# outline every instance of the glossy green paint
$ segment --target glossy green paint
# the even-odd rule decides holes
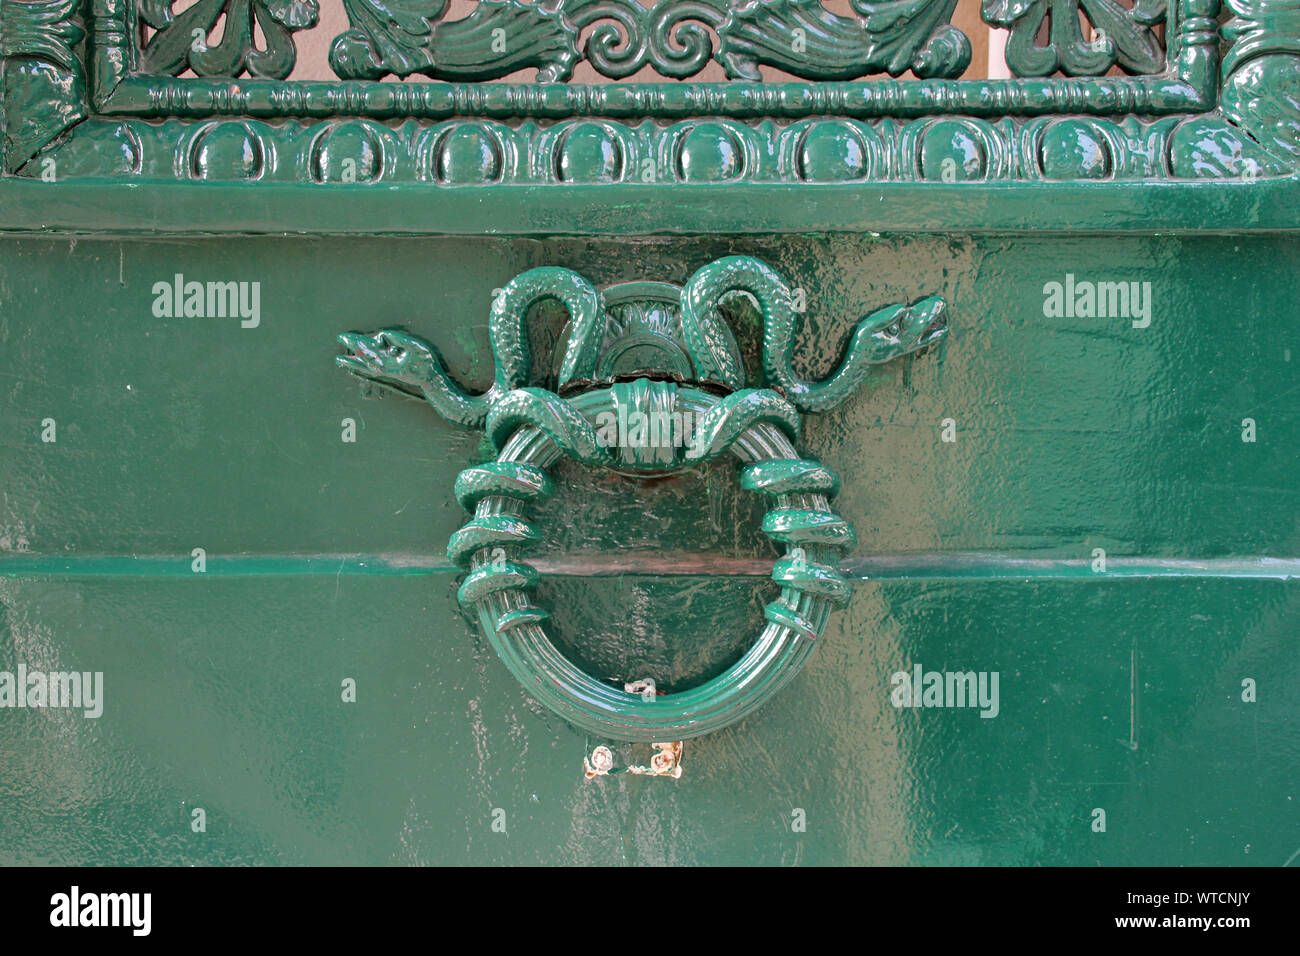
[[[1300,34],[1296,0],[984,4],[983,19],[1009,29],[1010,80],[957,80],[965,52],[947,0],[853,4],[845,17],[810,2],[481,4],[470,19],[445,23],[442,0],[354,0],[331,60],[340,82],[287,82],[295,32],[316,19],[316,3],[206,0],[177,13],[169,0],[1,0],[3,166],[0,176],[0,674],[20,667],[104,672],[104,715],[0,707],[0,856],[18,863],[1285,863],[1297,860],[1297,728],[1296,329]],[[726,436],[753,459],[737,478],[724,461],[606,460],[589,440],[557,462],[531,428],[569,403],[689,400],[699,372],[712,402],[775,386],[755,429]],[[656,715],[608,689],[651,676],[671,700],[727,686],[739,674],[786,690],[716,698],[744,719],[686,742],[680,779],[642,777]],[[613,287],[643,298],[680,285],[698,326],[668,364],[683,381],[629,377],[651,340],[592,350]],[[863,375],[874,308],[933,297],[947,302],[948,342]],[[198,317],[157,305],[184,281],[260,283],[257,316]],[[898,693],[918,670],[998,676],[999,695],[940,709]],[[362,368],[429,401],[353,382],[333,368],[338,333],[358,328],[410,329],[343,340]],[[532,632],[544,607],[570,678],[568,699],[526,684],[562,671]],[[809,514],[841,537],[775,560],[772,542],[809,528]],[[553,493],[526,521],[484,491],[505,476],[517,495]],[[649,64],[664,82],[562,83],[579,59],[615,80]],[[808,656],[800,632],[820,634],[806,667],[745,670],[754,645],[795,666]],[[533,544],[530,564],[483,565],[486,543]],[[609,699],[640,725],[630,745],[606,737]],[[197,51],[184,35],[226,13],[222,36]],[[538,67],[536,82],[479,83],[524,63]],[[496,606],[504,578],[533,588],[510,607]],[[602,745],[620,773],[585,776]],[[738,276],[755,307],[718,298]],[[758,66],[780,66],[801,80],[763,83]],[[804,51],[779,42],[794,23],[807,30]],[[692,80],[712,57],[728,82]],[[494,49],[492,24],[523,45]],[[1079,14],[1107,38],[1083,43]]]
[[[803,185],[700,185],[687,188],[627,185],[541,188],[510,186],[454,190],[337,186],[336,201],[324,201],[318,189],[259,185],[254,201],[231,202],[244,194],[244,186],[224,184],[172,185],[166,191],[133,182],[48,184],[0,180],[5,215],[0,235],[56,232],[76,234],[200,237],[211,235],[373,235],[378,221],[384,235],[409,236],[643,236],[703,235],[956,233],[960,235],[1065,233],[1184,233],[1295,232],[1294,208],[1300,203],[1300,179],[1216,183],[1170,182],[1141,184],[1114,183]]]
[[[948,23],[953,0],[853,1],[853,17],[832,16],[815,0],[768,0],[762,4],[662,0],[649,10],[631,0],[567,0],[542,6],[506,0],[479,3],[465,20],[445,22],[446,0],[349,0],[352,29],[336,37],[330,61],[340,81],[285,82],[294,61],[293,32],[316,22],[315,0],[281,4],[205,0],[176,14],[172,0],[98,0],[85,10],[73,0],[4,0],[7,121],[3,169],[20,177],[86,180],[420,184],[445,188],[502,184],[800,182],[1256,179],[1289,173],[1297,125],[1295,99],[1286,93],[1295,65],[1295,14],[1291,0],[1228,0],[1229,22],[1220,29],[1218,0],[1181,0],[1129,8],[1111,2],[985,3],[983,19],[1011,31],[1006,54],[1016,76],[1000,80],[959,80],[971,53],[968,39]],[[730,78],[728,83],[568,84],[579,59],[616,80],[648,65],[669,79],[693,77],[715,58]],[[415,74],[475,82],[393,84],[379,78]],[[522,67],[537,68],[531,84],[476,82],[506,76]],[[852,81],[852,77],[909,71],[922,79],[904,82]],[[806,78],[799,82],[763,82],[760,64]],[[1084,42],[1080,15],[1104,37]],[[253,46],[253,20],[263,28],[265,49]],[[1237,40],[1218,71],[1223,37]],[[1034,45],[1045,19],[1051,23],[1044,47]],[[222,15],[227,25],[218,41],[210,32]],[[1132,76],[1099,77],[1116,64]],[[142,26],[156,30],[141,47]]]
[[[105,715],[92,721],[60,711],[0,710],[6,798],[0,833],[7,860],[25,862],[1189,863],[1282,864],[1299,847],[1295,639],[1300,533],[1295,511],[1295,241],[1286,235],[1109,236],[824,236],[505,239],[222,238],[158,241],[104,238],[5,239],[0,264],[0,488],[0,671],[25,663],[105,671]],[[364,391],[333,367],[339,325],[401,323],[435,340],[449,368],[477,391],[494,379],[486,325],[494,288],[541,264],[578,269],[598,288],[651,276],[685,280],[702,265],[730,254],[757,256],[810,294],[795,370],[821,379],[860,316],[878,303],[938,294],[949,303],[949,340],[941,350],[884,367],[840,407],[807,419],[799,447],[840,473],[837,509],[858,529],[859,547],[843,562],[855,596],[828,624],[804,670],[759,712],[686,746],[680,780],[622,774],[585,781],[581,759],[604,742],[621,765],[648,762],[648,748],[585,734],[531,701],[455,601],[462,573],[441,551],[464,518],[451,491],[463,466],[496,456],[483,435],[444,422],[423,401]],[[671,692],[719,675],[746,650],[775,591],[761,502],[720,462],[654,482],[560,462],[554,496],[537,513],[537,601],[551,609],[556,644],[584,670],[621,679],[653,674]],[[153,317],[153,284],[176,274],[262,283],[261,321]],[[1152,282],[1152,321],[1043,316],[1044,285],[1066,276]],[[891,676],[919,663],[927,670],[999,671],[1000,711],[893,707]],[[734,317],[743,361],[761,365],[761,323],[745,312]],[[566,316],[539,310],[534,353],[553,351]],[[208,810],[208,833],[190,831],[192,808]],[[343,678],[357,680],[357,703],[340,701]],[[44,418],[57,421],[58,442],[40,441]],[[207,571],[192,572],[192,548],[206,548]],[[358,422],[356,444],[340,441],[346,417]],[[1242,702],[1242,679],[1257,681],[1258,701]],[[1096,807],[1107,810],[1107,833],[1090,829]],[[507,833],[492,831],[493,808],[506,810]],[[1241,441],[1245,417],[1256,421],[1256,442]]]

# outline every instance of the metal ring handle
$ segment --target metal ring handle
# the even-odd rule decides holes
[[[775,503],[764,518],[762,530],[787,552],[773,564],[772,578],[782,585],[780,598],[766,606],[767,625],[749,650],[722,674],[694,688],[648,700],[605,683],[577,667],[554,646],[541,624],[549,614],[531,602],[527,592],[537,581],[537,573],[519,554],[539,537],[524,513],[527,505],[552,493],[546,470],[566,452],[555,435],[531,423],[512,430],[496,461],[464,470],[457,482],[457,498],[475,516],[450,541],[447,554],[470,571],[458,594],[463,605],[476,611],[481,630],[511,672],[538,701],[576,726],[611,739],[640,742],[680,740],[708,734],[736,722],[769,700],[799,672],[826,624],[832,605],[847,601],[849,585],[836,568],[839,553],[854,546],[853,528],[827,503],[839,485],[833,473],[819,463],[799,456],[785,431],[769,421],[755,421],[727,445],[743,463],[741,486],[771,496]],[[590,391],[564,403],[589,420],[614,407],[611,388]],[[701,413],[717,408],[723,400],[707,392],[683,388],[678,402]]]

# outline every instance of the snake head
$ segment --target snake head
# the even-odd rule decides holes
[[[372,334],[353,332],[342,333],[336,338],[346,351],[335,359],[339,366],[360,377],[418,395],[423,394],[423,387],[435,373],[438,365],[432,346],[423,340],[397,329],[382,329]]]
[[[939,342],[947,334],[946,304],[942,298],[930,296],[907,306],[891,306],[870,316],[863,323],[863,330],[867,332],[867,347],[871,354],[872,365],[886,362],[898,357],[920,351]]]

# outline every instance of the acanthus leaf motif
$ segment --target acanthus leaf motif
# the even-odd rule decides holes
[[[256,77],[285,79],[292,70],[297,57],[292,33],[315,26],[319,12],[317,0],[201,0],[179,13],[174,12],[175,0],[140,0],[140,18],[155,31],[143,48],[141,58],[145,72],[178,75],[188,69],[201,77],[234,77],[247,73]],[[254,23],[265,39],[265,48],[259,48],[255,42]],[[219,22],[223,23],[220,39],[214,43],[208,43]]]
[[[1005,51],[1006,62],[1015,76],[1047,76],[1059,71],[1071,76],[1100,75],[1117,65],[1131,74],[1158,74],[1165,66],[1165,50],[1154,29],[1166,22],[1167,0],[1137,0],[1131,7],[1114,0],[982,0],[981,14],[985,23],[1009,30]],[[1080,15],[1092,25],[1093,38],[1085,38],[1080,22]],[[1047,45],[1037,44],[1044,21],[1048,22]]]
[[[74,18],[81,0],[3,0],[3,29],[0,33],[0,57],[29,57],[47,60],[66,70],[80,72],[80,64],[72,48],[86,35],[83,28]]]
[[[968,38],[949,24],[957,0],[854,0],[855,17],[844,17],[829,13],[818,0],[761,0],[757,4],[731,7],[727,20],[717,29],[722,42],[719,57],[732,77],[759,80],[758,64],[772,66],[803,77],[830,80],[846,80],[879,73],[897,76],[911,69],[922,77],[956,77],[970,64],[971,50]]]

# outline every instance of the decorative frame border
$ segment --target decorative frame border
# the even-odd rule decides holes
[[[1179,0],[1169,13],[1168,73],[1130,77],[762,83],[530,84],[177,78],[139,75],[134,0],[0,0],[5,175],[24,179],[319,184],[407,184],[442,187],[512,185],[655,186],[697,184],[961,183],[967,182],[1234,180],[1293,177],[1300,159],[1300,0],[1225,0],[1233,18],[1219,31],[1219,0]],[[89,38],[80,14],[88,6]]]
[[[1167,71],[1161,74],[1118,77],[1059,77],[992,80],[926,79],[879,79],[845,82],[666,82],[589,84],[489,82],[473,83],[180,78],[137,74],[139,51],[133,40],[137,27],[133,0],[91,0],[95,36],[92,105],[96,115],[195,118],[235,115],[258,119],[360,117],[380,120],[479,117],[493,119],[638,118],[653,116],[668,120],[702,116],[738,118],[799,118],[821,114],[854,118],[907,117],[946,114],[986,117],[1053,114],[1160,115],[1206,112],[1216,105],[1219,55],[1218,0],[1171,0],[1166,25]]]

